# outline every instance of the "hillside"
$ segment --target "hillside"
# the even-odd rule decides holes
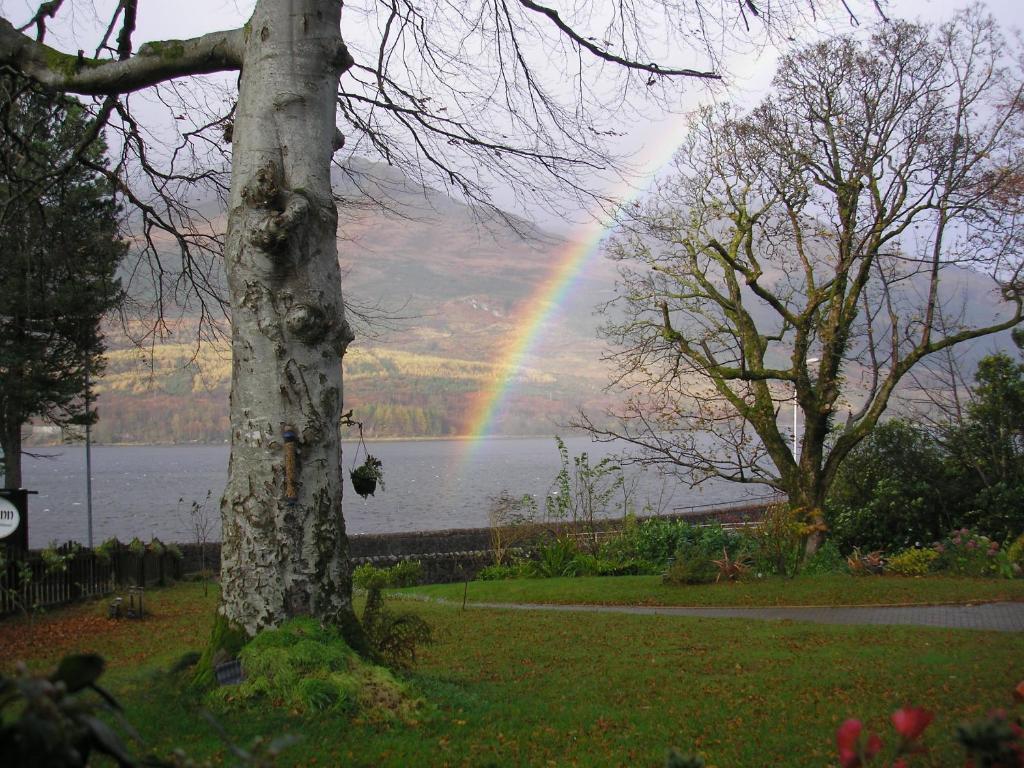
[[[394,171],[376,166],[354,170],[355,180],[336,176],[336,193],[347,200],[340,205],[338,247],[346,300],[364,306],[376,306],[402,319],[361,326],[345,360],[345,399],[369,435],[394,437],[463,435],[472,428],[467,422],[474,402],[503,378],[499,363],[505,349],[529,318],[532,296],[554,273],[559,254],[568,244],[521,221],[480,220],[471,209],[439,194],[412,190]],[[170,328],[172,336],[141,352],[128,341],[120,327],[108,328],[108,372],[98,383],[100,419],[94,433],[100,442],[220,442],[228,437],[229,352],[226,341],[197,344],[195,319],[186,317]],[[507,397],[495,425],[497,434],[551,434],[555,423],[567,420],[580,405],[601,406],[607,375],[602,366],[593,307],[605,297],[614,279],[611,267],[596,257],[554,316]],[[388,198],[388,210],[363,204],[367,196]],[[223,222],[223,215],[209,209],[211,220]]]

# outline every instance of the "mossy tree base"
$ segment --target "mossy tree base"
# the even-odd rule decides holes
[[[192,683],[193,687],[200,690],[212,688],[215,684],[214,668],[223,661],[237,658],[243,647],[252,639],[244,629],[233,624],[225,617],[218,612],[215,618],[209,642],[197,664]]]

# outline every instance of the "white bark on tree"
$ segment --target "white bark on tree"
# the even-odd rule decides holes
[[[222,615],[251,634],[295,615],[311,615],[344,624],[351,610],[346,540],[341,506],[342,486],[339,428],[342,400],[340,358],[353,335],[345,321],[336,246],[337,215],[330,184],[330,162],[334,149],[336,95],[339,75],[351,62],[339,32],[340,4],[326,0],[297,0],[287,3],[262,1],[246,28],[235,123],[226,258],[232,314],[231,466],[221,508],[223,524]],[[283,431],[294,426],[299,447],[295,501],[287,500]]]

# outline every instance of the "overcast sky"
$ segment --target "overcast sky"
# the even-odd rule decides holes
[[[244,23],[254,3],[235,0],[144,0],[140,5],[135,47],[147,40],[190,37],[214,30],[237,27]],[[667,115],[663,121],[645,121],[639,124],[622,126],[625,133],[616,147],[636,172],[631,185],[610,182],[610,191],[622,196],[631,195],[636,188],[645,186],[668,159],[682,126],[682,117]],[[689,88],[689,101],[694,107],[713,98],[730,98],[746,104],[754,104],[768,86],[774,69],[775,51],[762,49],[756,56],[734,57],[725,62],[729,87],[712,92],[696,85]],[[69,28],[96,27],[96,19],[108,19],[111,0],[98,0],[92,3],[72,0],[65,5],[75,15],[63,17],[70,27],[55,27],[48,42],[71,52],[85,43],[74,40]],[[947,20],[955,11],[967,4],[964,0],[888,0],[887,9],[889,16],[934,21]],[[986,4],[1010,33],[1019,23],[1021,0],[990,0]],[[0,0],[0,7],[7,18],[16,23],[28,19],[39,2],[22,0]],[[565,224],[565,220],[583,222],[586,218],[585,211],[571,211],[560,223],[549,216],[542,216],[542,224],[560,229],[564,235],[572,237],[573,224]],[[866,0],[860,0],[862,30],[877,18],[867,7]],[[511,206],[511,198],[498,191],[497,198],[500,203]],[[703,62],[687,61],[685,65],[700,66]],[[840,30],[851,29],[844,23],[836,27]],[[528,216],[537,212],[517,211]]]

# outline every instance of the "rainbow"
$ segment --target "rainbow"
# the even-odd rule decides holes
[[[468,426],[467,436],[476,444],[490,433],[496,416],[512,390],[526,360],[548,330],[548,322],[557,311],[588,264],[600,255],[601,247],[611,231],[611,225],[596,219],[573,233],[568,244],[556,252],[552,269],[536,291],[527,299],[518,315],[517,334],[507,342],[496,363],[497,373],[492,384],[475,398],[466,422]],[[676,152],[685,123],[685,116],[670,121],[645,148],[643,154],[647,159],[641,164],[645,171],[638,175],[641,183],[626,184],[613,196],[620,200],[619,211],[642,195]]]

